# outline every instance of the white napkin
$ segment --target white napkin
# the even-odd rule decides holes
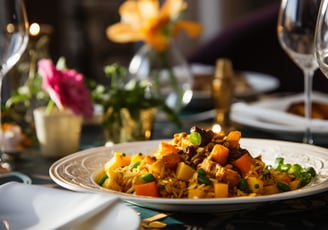
[[[107,209],[116,205],[120,200],[116,197],[102,194],[88,193],[81,193],[45,187],[38,185],[28,185],[15,182],[10,182],[0,186],[0,229],[70,229],[77,225],[79,225],[86,220],[91,219],[99,213]]]
[[[264,121],[275,124],[279,124],[294,127],[304,127],[306,123],[306,119],[302,117],[295,115],[279,110],[257,106],[253,106],[243,102],[233,103],[231,111],[235,114],[235,117],[238,113],[241,116],[245,116],[252,117],[256,119]],[[327,129],[328,125],[328,121],[317,119],[311,119],[311,127],[318,129]]]

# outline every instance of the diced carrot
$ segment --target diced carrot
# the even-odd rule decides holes
[[[236,160],[232,162],[232,165],[239,169],[243,175],[246,175],[254,166],[254,160],[250,154],[249,153],[245,153],[247,154],[244,154]]]
[[[159,146],[159,153],[162,155],[166,155],[174,153],[178,154],[176,153],[178,153],[178,149],[173,145],[169,143],[165,142],[161,142]]]
[[[155,197],[159,197],[159,191],[158,193],[157,183],[154,181],[152,181],[152,182],[140,184],[135,185],[135,191],[136,195],[150,196]]]
[[[241,137],[241,132],[239,131],[231,131],[227,136],[227,140],[228,142],[230,147],[233,148],[238,148],[239,146],[239,141]]]
[[[223,166],[225,165],[228,159],[229,153],[229,149],[224,146],[220,144],[216,144],[213,148],[210,154],[210,159],[212,159],[216,162]]]

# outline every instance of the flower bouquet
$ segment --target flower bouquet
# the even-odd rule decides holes
[[[181,124],[179,119],[175,112],[165,104],[163,100],[153,96],[151,86],[147,81],[139,80],[132,78],[124,67],[116,63],[104,67],[105,76],[109,78],[110,82],[108,86],[98,84],[94,81],[89,80],[88,83],[92,93],[92,97],[95,103],[102,106],[103,114],[102,124],[104,128],[106,137],[109,142],[116,143],[143,140],[147,140],[151,138],[153,123],[158,108],[164,111],[170,121],[175,123],[180,126]]]
[[[80,73],[73,69],[67,69],[64,57],[60,58],[55,66],[50,59],[40,59],[38,63],[38,74],[33,75],[26,83],[16,91],[6,103],[7,107],[11,107],[17,104],[22,104],[28,108],[34,100],[39,102],[42,101],[41,105],[47,106],[37,106],[33,110],[34,123],[37,137],[40,145],[42,154],[47,157],[56,158],[74,152],[78,149],[81,129],[83,119],[91,119],[93,116],[93,110],[94,108],[90,92],[84,81],[84,76]]]
[[[55,66],[50,59],[40,59],[38,63],[38,73],[32,74],[30,75],[25,84],[12,93],[12,95],[6,103],[6,108],[10,108],[16,105],[20,105],[27,109],[27,108],[32,107],[47,106],[47,113],[50,113],[53,109],[64,110],[69,110],[75,114],[83,116],[86,119],[91,119],[93,115],[93,104],[90,92],[84,80],[84,76],[80,73],[73,69],[67,69],[65,58],[61,57]]]
[[[129,71],[138,78],[148,80],[152,85],[157,96],[164,98],[168,106],[179,112],[192,99],[192,78],[190,70],[185,59],[173,42],[174,40],[181,31],[186,31],[190,37],[196,37],[202,32],[202,27],[197,23],[182,19],[182,14],[187,8],[187,3],[182,0],[167,0],[161,5],[158,0],[127,0],[120,6],[119,11],[121,17],[121,21],[107,28],[107,37],[112,41],[120,43],[133,42],[141,41],[145,43],[132,59],[129,67]]]

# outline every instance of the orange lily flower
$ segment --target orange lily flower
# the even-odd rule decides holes
[[[187,3],[182,0],[166,0],[161,7],[159,1],[160,0],[127,0],[119,7],[119,13],[121,17],[121,21],[108,27],[106,31],[108,39],[120,43],[143,41],[152,46],[159,52],[164,51],[167,47],[172,37],[176,37],[183,29],[191,37],[197,37],[202,31],[201,25],[195,22],[180,19],[180,14],[187,9]]]

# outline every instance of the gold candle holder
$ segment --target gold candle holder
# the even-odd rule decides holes
[[[230,112],[230,108],[233,100],[234,94],[234,73],[231,61],[228,59],[222,58],[217,60],[216,64],[215,75],[212,84],[212,96],[214,104],[215,112],[215,124],[221,126],[221,131],[226,132],[231,129]]]

